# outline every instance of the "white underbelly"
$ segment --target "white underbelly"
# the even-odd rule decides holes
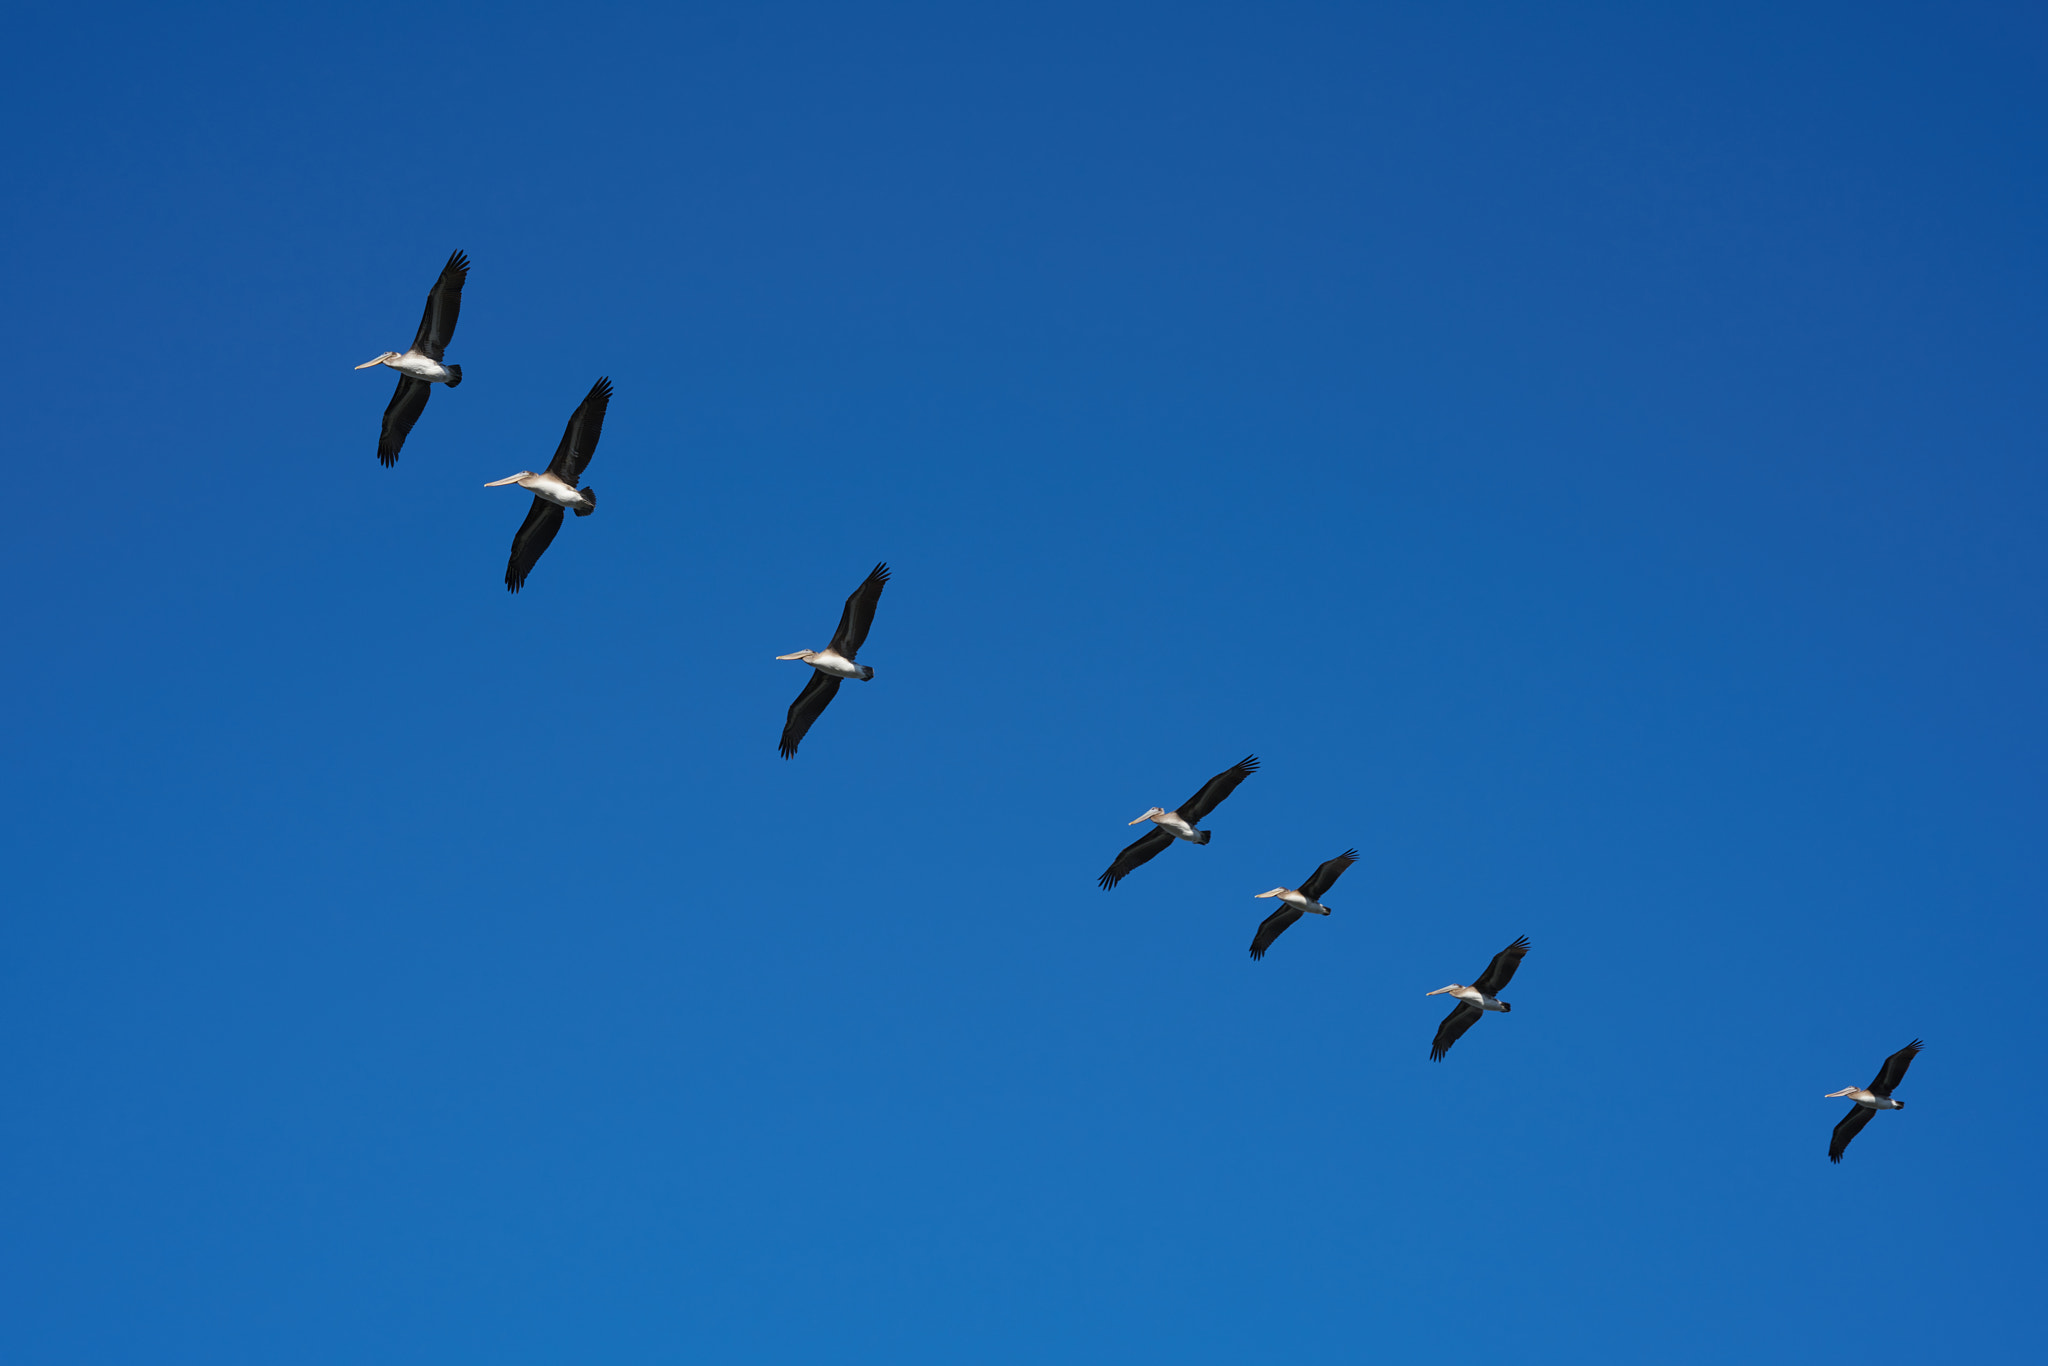
[[[830,675],[841,678],[858,678],[861,667],[831,649],[814,655],[809,662],[813,668]]]
[[[552,474],[547,474],[535,479],[528,487],[535,494],[565,507],[581,506],[582,499],[577,490]]]
[[[410,376],[429,382],[447,382],[452,376],[452,372],[443,364],[423,355],[409,353],[390,363],[392,367]]]

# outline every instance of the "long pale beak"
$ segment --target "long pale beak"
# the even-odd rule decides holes
[[[1133,826],[1145,822],[1151,818],[1147,815],[1134,819],[1126,824]]]
[[[783,655],[777,656],[777,660],[795,660],[802,659],[807,655],[814,652],[806,650]]]
[[[1457,989],[1457,985],[1453,984],[1424,994],[1427,996],[1431,996],[1448,993]]]
[[[524,476],[523,472],[497,481],[488,482],[484,487],[495,487],[515,484]]]
[[[1287,889],[1283,888],[1275,888],[1275,889],[1255,895],[1254,899],[1264,899],[1277,897],[1283,894]]]
[[[1849,1095],[1854,1092],[1857,1088],[1852,1087],[1844,1088],[1834,1093],[1830,1093],[1822,1098],[1839,1098]]]
[[[381,356],[370,361],[364,363],[353,368],[357,370],[374,367],[383,363],[384,358]]]

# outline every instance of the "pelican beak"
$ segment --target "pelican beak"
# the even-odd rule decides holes
[[[1844,1088],[1834,1093],[1830,1093],[1822,1098],[1839,1098],[1848,1095],[1857,1088]]]
[[[1134,826],[1150,819],[1149,815],[1145,815],[1128,822],[1127,825]]]
[[[359,370],[373,367],[383,363],[384,357],[381,356],[352,368]]]
[[[1276,889],[1254,895],[1254,899],[1266,899],[1279,896],[1284,889]]]
[[[497,481],[492,481],[483,486],[485,487],[495,487],[516,484],[523,476],[523,472],[520,474],[516,474]]]
[[[812,651],[799,651],[793,653],[776,656],[777,660],[796,660],[801,659]]]

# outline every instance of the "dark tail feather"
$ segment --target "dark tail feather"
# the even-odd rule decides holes
[[[1207,830],[1199,830],[1195,832],[1197,836],[1196,843],[1199,845],[1205,845],[1210,842],[1211,832]]]
[[[595,499],[594,494],[594,489],[586,487],[579,491],[586,501],[586,505],[574,508],[575,515],[580,517],[590,515],[594,510]]]
[[[462,381],[462,371],[460,365],[450,365],[446,367],[449,371],[451,376],[445,383],[447,388],[452,389],[459,386]]]
[[[1501,1005],[1501,1009],[1503,1013],[1511,1013],[1512,1005],[1502,1000]]]

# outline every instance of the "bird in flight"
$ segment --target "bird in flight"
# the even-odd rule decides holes
[[[1430,1059],[1440,1060],[1457,1040],[1487,1011],[1511,1012],[1511,1004],[1498,999],[1498,993],[1509,983],[1530,947],[1527,937],[1521,937],[1494,957],[1484,972],[1470,986],[1454,983],[1424,994],[1428,996],[1448,994],[1456,998],[1457,1004],[1441,1023],[1432,1044]]]
[[[377,455],[386,468],[394,466],[406,438],[426,406],[434,383],[443,383],[451,390],[462,383],[462,367],[442,363],[455,329],[469,267],[467,256],[459,249],[452,254],[430,292],[413,345],[405,353],[386,352],[354,368],[360,370],[383,364],[400,372],[397,387],[383,415]]]
[[[1122,850],[1098,880],[1103,890],[1111,889],[1132,871],[1154,857],[1177,839],[1200,845],[1210,843],[1211,832],[1195,828],[1197,824],[1236,789],[1241,782],[1258,768],[1259,762],[1255,756],[1248,757],[1210,779],[1196,794],[1174,810],[1168,811],[1154,806],[1127,824],[1134,825],[1151,820],[1155,828]]]
[[[594,489],[576,487],[596,448],[613,389],[608,378],[599,378],[571,416],[554,457],[544,472],[522,471],[484,486],[495,487],[517,484],[535,494],[534,501],[511,546],[505,580],[509,592],[518,593],[531,570],[555,538],[562,525],[565,507],[581,518],[595,511]]]
[[[778,749],[784,759],[792,758],[810,728],[834,698],[843,679],[872,680],[875,670],[855,660],[869,632],[877,605],[890,573],[886,563],[879,563],[846,600],[838,628],[824,651],[802,650],[780,656],[778,660],[802,660],[815,670],[789,709]]]
[[[1321,864],[1298,889],[1279,887],[1256,895],[1255,899],[1278,898],[1282,904],[1260,924],[1250,947],[1250,956],[1255,961],[1261,959],[1275,940],[1306,913],[1328,916],[1332,911],[1319,900],[1346,870],[1359,860],[1355,847]]]
[[[1894,1098],[1892,1093],[1902,1081],[1912,1061],[1923,1048],[1922,1041],[1915,1039],[1885,1060],[1878,1075],[1867,1088],[1847,1087],[1823,1098],[1850,1098],[1855,1104],[1833,1130],[1829,1150],[1830,1161],[1839,1164],[1848,1145],[1880,1109],[1903,1110],[1904,1103]]]

